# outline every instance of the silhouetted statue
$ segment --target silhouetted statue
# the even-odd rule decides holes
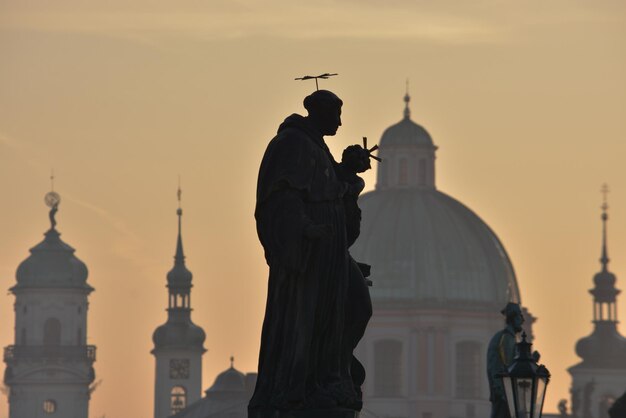
[[[506,318],[506,327],[494,335],[489,344],[487,352],[487,371],[490,389],[490,400],[492,405],[491,412],[491,418],[510,418],[510,415],[502,379],[497,376],[505,371],[512,363],[516,353],[517,334],[521,333],[524,320],[520,306],[518,303],[508,303],[501,312]]]
[[[269,143],[261,164],[258,181],[256,211],[257,230],[270,269],[265,317],[262,330],[258,377],[254,394],[249,405],[249,417],[280,417],[283,411],[289,416],[330,416],[336,412],[361,409],[360,388],[364,378],[364,369],[351,353],[362,336],[371,313],[371,303],[364,276],[369,274],[369,266],[356,263],[349,255],[348,248],[359,234],[360,214],[357,199],[365,184],[357,174],[369,168],[369,152],[357,145],[344,150],[342,164],[335,161],[324,141],[323,136],[334,135],[341,124],[341,100],[331,92],[320,89],[304,99],[304,104],[309,116],[291,115],[279,127],[277,136]]]
[[[566,418],[568,417],[567,410],[567,400],[565,399],[561,399],[558,404],[559,418]]]

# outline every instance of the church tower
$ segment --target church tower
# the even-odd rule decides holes
[[[156,329],[153,335],[154,348],[152,352],[156,359],[155,390],[155,418],[165,418],[182,410],[190,404],[201,398],[202,370],[202,356],[206,350],[203,345],[206,337],[203,329],[195,325],[191,319],[191,305],[190,298],[192,283],[192,273],[186,268],[182,240],[182,210],[180,206],[181,191],[179,187],[178,192],[179,206],[177,210],[178,220],[178,235],[173,267],[167,275],[168,301],[168,317],[167,322]]]
[[[571,395],[572,399],[572,414],[574,418],[609,418],[608,410],[612,404],[626,389],[626,339],[617,331],[617,297],[620,292],[615,286],[617,276],[608,270],[609,261],[607,246],[607,222],[608,218],[606,196],[608,189],[605,184],[603,188],[604,200],[601,217],[603,225],[601,259],[601,271],[594,276],[594,288],[589,291],[593,297],[593,319],[594,329],[590,335],[579,340],[576,346],[576,353],[583,361],[568,370],[572,377]]]
[[[60,196],[52,190],[45,197],[46,204],[51,208],[49,217],[51,225],[43,241],[30,250],[31,255],[19,265],[16,274],[17,283],[10,290],[15,296],[15,344],[5,348],[4,357],[6,367],[4,381],[9,390],[9,418],[53,417],[74,418],[88,418],[88,409],[91,390],[90,385],[96,376],[93,367],[97,347],[87,344],[87,324],[88,296],[94,290],[86,281],[88,274],[87,266],[74,255],[75,250],[60,239],[60,234],[57,230],[55,217],[60,203]]]

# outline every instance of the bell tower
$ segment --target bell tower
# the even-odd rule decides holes
[[[576,353],[583,361],[568,369],[572,377],[571,395],[572,399],[572,415],[576,418],[608,418],[608,409],[626,387],[626,339],[617,330],[618,318],[616,304],[618,295],[620,291],[616,286],[617,276],[608,269],[609,260],[607,245],[607,237],[608,205],[606,199],[608,188],[605,184],[602,189],[604,200],[602,207],[602,245],[600,261],[601,269],[593,278],[594,286],[589,292],[593,297],[593,330],[590,335],[579,340],[576,345]]]
[[[168,317],[166,323],[158,327],[153,334],[154,349],[152,351],[156,361],[155,382],[155,401],[154,418],[165,418],[180,411],[201,398],[202,372],[202,356],[206,350],[203,345],[205,340],[205,334],[202,328],[194,324],[191,319],[191,301],[192,273],[186,268],[182,240],[182,208],[180,207],[181,191],[179,186],[178,193],[179,206],[177,210],[178,222],[178,234],[173,267],[167,275],[168,301]]]
[[[97,347],[87,344],[87,324],[88,296],[94,290],[86,281],[88,274],[86,265],[74,255],[75,250],[60,239],[60,233],[56,230],[56,217],[61,197],[52,190],[45,196],[45,202],[50,208],[50,228],[45,234],[44,240],[30,250],[31,255],[19,265],[16,274],[17,283],[10,290],[15,296],[15,343],[4,349],[4,359],[6,366],[4,381],[9,390],[9,418],[53,417],[76,418],[88,418],[89,399],[92,390],[90,386],[95,377],[93,365]]]

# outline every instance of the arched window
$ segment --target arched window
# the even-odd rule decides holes
[[[455,364],[456,370],[456,398],[473,399],[480,398],[483,373],[481,365],[481,345],[476,342],[465,341],[456,344],[456,360]]]
[[[187,396],[186,389],[182,386],[174,386],[171,390],[170,403],[171,415],[175,414],[186,408],[187,404]]]
[[[395,340],[379,340],[374,345],[374,395],[380,397],[398,397],[402,396],[402,384],[403,376],[402,372],[403,368],[402,366],[403,344]]]
[[[56,318],[48,318],[44,325],[44,336],[43,341],[44,345],[59,345],[61,340],[61,325],[60,321]]]
[[[401,158],[399,161],[398,181],[398,185],[405,186],[408,184],[408,163],[406,158]]]

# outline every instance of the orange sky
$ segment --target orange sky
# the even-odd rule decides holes
[[[555,410],[559,398],[567,397],[570,380],[565,368],[575,364],[574,341],[590,332],[592,275],[599,269],[601,183],[610,183],[609,255],[621,289],[626,288],[626,3],[620,0],[585,2],[565,0],[510,2],[495,0],[390,0],[293,2],[288,0],[187,2],[183,6],[160,0],[112,0],[97,6],[77,0],[48,2],[0,0],[0,186],[3,196],[0,214],[0,290],[13,286],[15,269],[49,226],[43,196],[49,189],[49,168],[54,167],[62,200],[57,218],[62,237],[90,267],[89,281],[96,289],[90,300],[89,343],[98,345],[97,378],[102,380],[91,401],[91,418],[152,417],[154,358],[150,355],[152,330],[165,320],[165,276],[172,264],[176,226],[176,184],[179,173],[183,182],[184,238],[188,266],[194,274],[193,319],[207,331],[204,388],[210,387],[216,374],[227,367],[230,354],[241,371],[255,370],[267,272],[254,229],[253,212],[256,171],[265,146],[286,114],[302,111],[301,100],[314,86],[291,80],[307,73],[338,72],[340,76],[322,84],[344,98],[343,128],[328,141],[335,153],[366,135],[375,143],[385,128],[401,119],[405,78],[410,77],[413,119],[427,128],[439,147],[437,163],[438,187],[471,207],[497,232],[513,260],[525,304],[536,317],[536,346],[554,377],[548,391],[547,410]],[[13,295],[0,296],[0,345],[13,344]],[[620,296],[618,314],[626,316],[626,295]],[[8,416],[5,397],[0,400],[0,418]],[[374,187],[374,172],[367,174],[368,188]]]

